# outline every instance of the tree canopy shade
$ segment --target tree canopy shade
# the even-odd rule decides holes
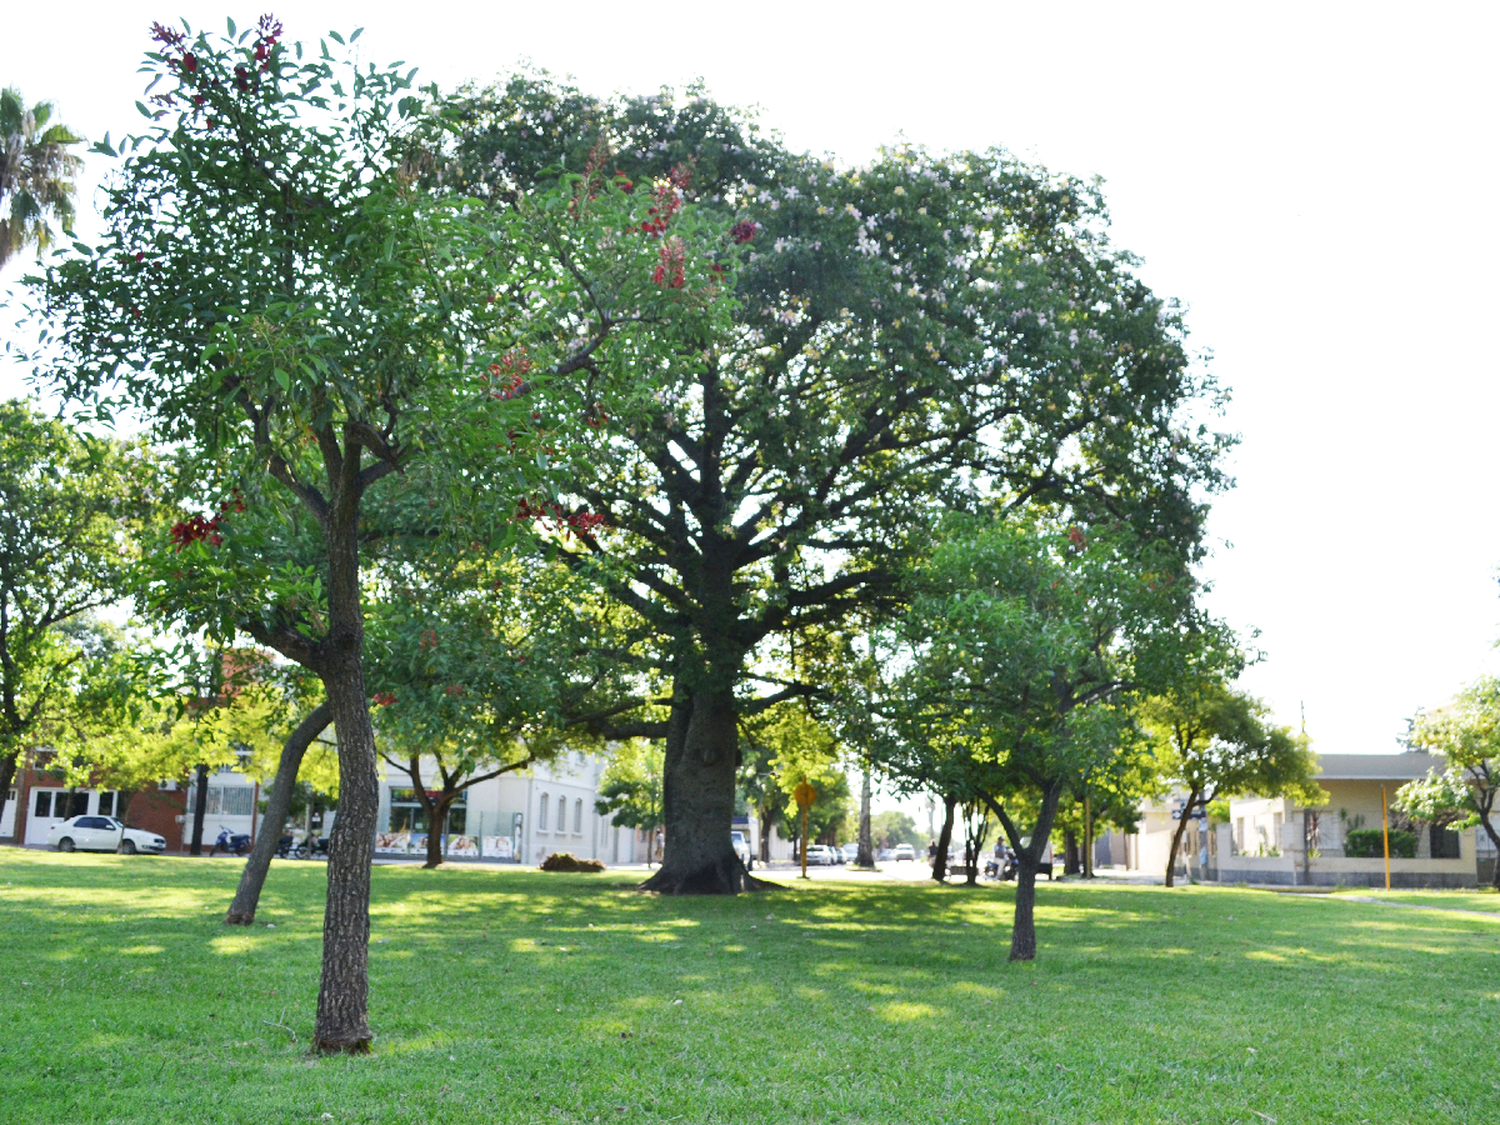
[[[90,437],[63,422],[44,418],[23,401],[0,402],[0,813],[22,751],[41,744],[67,752],[75,748],[81,710],[95,697],[86,687],[92,678],[110,679],[120,671],[104,637],[84,624],[90,613],[122,597],[138,534],[151,515],[155,499],[154,469],[142,446]]]
[[[423,109],[409,72],[355,65],[353,51],[282,43],[282,25],[265,16],[255,28],[216,38],[157,25],[146,69],[153,77],[146,132],[125,141],[105,209],[105,242],[48,268],[37,284],[36,314],[50,326],[58,357],[43,369],[52,385],[107,414],[125,407],[146,417],[156,438],[190,451],[219,476],[219,490],[173,530],[176,575],[201,621],[243,631],[321,677],[339,742],[340,813],[334,830],[315,1043],[318,1050],[367,1050],[367,956],[369,875],[378,803],[377,762],[363,670],[362,519],[367,503],[418,467],[449,486],[422,497],[434,507],[465,486],[490,489],[491,528],[466,529],[466,541],[511,524],[515,506],[579,449],[578,439],[650,391],[650,356],[672,346],[676,323],[706,333],[734,264],[717,232],[678,207],[647,235],[648,210],[671,190],[635,194],[595,166],[503,213],[423,191],[418,182],[428,157],[415,137]],[[263,531],[290,510],[318,552],[312,566],[288,562],[284,536]]]
[[[1166,540],[1144,540],[1125,524],[1080,525],[967,517],[951,519],[930,560],[914,575],[912,605],[903,627],[909,666],[882,707],[899,726],[916,727],[916,735],[893,742],[901,757],[888,760],[887,770],[930,785],[963,804],[982,803],[1000,821],[1019,867],[1011,959],[1032,960],[1036,951],[1033,913],[1036,877],[1063,793],[1079,776],[1118,755],[1134,734],[1132,707],[1137,696],[1170,681],[1179,665],[1184,641],[1201,625],[1181,550]],[[930,736],[935,727],[951,732],[942,741]],[[1030,825],[1017,814],[1024,810],[1035,815]]]
[[[1306,736],[1270,723],[1264,704],[1225,683],[1225,669],[1195,667],[1164,692],[1144,702],[1141,717],[1155,744],[1158,771],[1164,784],[1187,791],[1178,826],[1173,834],[1165,874],[1166,887],[1174,885],[1175,865],[1187,824],[1194,810],[1229,796],[1250,794],[1268,797],[1292,796],[1305,805],[1320,805],[1328,798],[1315,781],[1317,762]]]
[[[1223,484],[1216,458],[1230,440],[1188,423],[1187,411],[1214,407],[1219,392],[1187,354],[1180,314],[1132,275],[1133,257],[1108,245],[1104,204],[1095,186],[1036,168],[999,151],[940,156],[912,146],[889,150],[867,166],[848,169],[789,153],[698,93],[602,104],[544,79],[519,78],[502,89],[475,92],[453,108],[462,136],[449,169],[456,183],[499,200],[521,198],[533,185],[515,169],[536,166],[539,147],[561,160],[606,138],[620,167],[638,179],[695,160],[689,197],[720,212],[751,251],[739,281],[735,330],[664,358],[657,409],[628,428],[571,491],[614,530],[587,542],[587,551],[609,559],[607,589],[648,621],[660,639],[660,673],[670,685],[669,717],[613,729],[666,738],[667,859],[648,887],[671,892],[727,892],[748,886],[730,847],[738,718],[782,698],[815,690],[815,681],[766,677],[769,661],[801,634],[895,599],[894,571],[930,525],[935,505],[990,501],[1015,514],[1039,503],[1074,505],[1082,514],[1123,519],[1137,532],[1193,549],[1200,531],[1200,492]]]
[[[46,101],[27,107],[20,92],[13,88],[0,89],[0,267],[29,244],[46,251],[54,244],[55,235],[48,220],[57,220],[64,234],[73,234],[73,180],[82,167],[82,160],[68,149],[83,140],[61,123],[51,123],[54,106]]]
[[[1438,814],[1464,811],[1482,828],[1500,851],[1500,834],[1493,820],[1500,791],[1500,679],[1486,676],[1463,688],[1449,706],[1421,713],[1413,722],[1410,737],[1412,744],[1443,755],[1448,762],[1447,776],[1414,782],[1397,791],[1399,807],[1423,819],[1434,820]],[[1497,866],[1493,884],[1500,889],[1500,862]],[[1462,802],[1455,800],[1459,791],[1467,793]]]

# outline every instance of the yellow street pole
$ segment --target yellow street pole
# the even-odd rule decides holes
[[[1382,818],[1385,871],[1385,888],[1388,892],[1391,888],[1388,813],[1386,794],[1386,788],[1382,785]]]
[[[801,811],[801,878],[807,878],[807,843],[808,821],[808,810],[805,805]]]
[[[808,814],[809,807],[817,799],[817,790],[804,779],[794,790],[794,797],[801,810],[801,877],[807,879]]]

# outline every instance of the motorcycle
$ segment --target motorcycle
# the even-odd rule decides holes
[[[275,854],[281,858],[286,858],[291,855],[295,842],[294,837],[290,834],[285,834],[280,838]]]
[[[227,854],[233,854],[242,856],[248,853],[251,847],[251,837],[247,834],[231,834],[229,830],[221,825],[221,831],[211,849],[211,856],[221,849]]]
[[[330,853],[330,837],[303,837],[292,852],[296,858],[303,859],[322,857],[327,858]]]

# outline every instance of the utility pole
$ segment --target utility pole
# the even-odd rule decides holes
[[[871,770],[867,761],[863,767],[859,828],[858,848],[856,859],[856,866],[867,868],[874,866],[871,825]]]

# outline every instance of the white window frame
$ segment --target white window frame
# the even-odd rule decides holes
[[[548,811],[550,800],[550,794],[543,792],[540,798],[539,815],[538,819],[537,832],[541,833],[548,831]]]

